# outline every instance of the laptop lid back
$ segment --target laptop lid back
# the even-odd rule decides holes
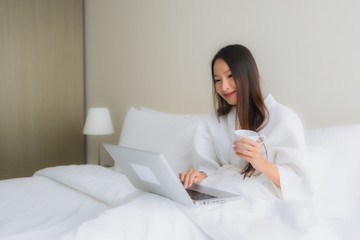
[[[163,196],[190,206],[194,206],[194,203],[188,195],[179,179],[177,174],[175,174],[162,154],[125,147],[117,145],[107,144],[103,145],[110,155],[120,166],[133,185],[137,188],[147,192],[151,192]]]

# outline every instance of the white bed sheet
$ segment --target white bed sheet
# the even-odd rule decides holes
[[[243,185],[236,179],[242,176],[235,172],[228,171],[214,179],[210,178],[204,183],[209,186],[221,185],[226,187],[228,191],[236,192],[243,195],[242,199],[221,204],[199,207],[189,207],[156,195],[147,193],[140,193],[130,199],[125,203],[106,211],[97,218],[83,223],[78,228],[58,238],[62,240],[123,239],[179,239],[247,239],[251,240],[264,239],[281,239],[288,240],[294,239],[309,240],[326,239],[330,240],[341,239],[358,239],[359,231],[356,227],[357,224],[352,222],[356,218],[356,214],[348,219],[338,219],[338,223],[331,219],[327,219],[316,209],[311,201],[282,201],[275,198],[260,185],[256,181]],[[351,234],[343,234],[345,224],[349,229]],[[222,185],[226,182],[232,184]]]
[[[102,167],[90,165],[80,165],[49,168],[41,170],[32,177],[0,181],[0,239],[59,239],[63,240],[122,239],[249,239],[299,239],[303,240],[328,239],[359,239],[360,235],[359,227],[360,213],[359,207],[345,215],[334,215],[334,212],[327,212],[328,207],[320,208],[321,202],[315,204],[311,201],[279,201],[256,181],[243,185],[236,179],[242,177],[236,172],[224,171],[214,179],[209,178],[203,183],[209,186],[226,186],[226,190],[238,193],[243,196],[240,200],[232,201],[227,203],[201,207],[188,207],[157,195],[139,191],[134,188],[123,174],[117,173]]]
[[[86,220],[95,218],[109,206],[100,201],[90,197],[51,179],[41,176],[34,176],[34,177],[6,180],[0,182],[0,191],[1,195],[0,202],[0,239],[50,239],[71,230]]]
[[[4,240],[17,239],[52,239],[69,231],[75,228],[83,222],[95,218],[105,210],[111,208],[115,205],[120,203],[137,191],[127,182],[121,186],[122,179],[126,177],[116,173],[108,169],[102,167],[91,165],[74,165],[70,166],[62,166],[44,169],[37,172],[32,177],[11,179],[0,181],[0,239]],[[126,195],[122,195],[125,189]]]

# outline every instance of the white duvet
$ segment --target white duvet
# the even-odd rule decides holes
[[[343,228],[348,223],[353,224],[351,234],[345,238],[339,235],[339,231],[333,225],[336,219],[329,221],[321,216],[310,202],[281,201],[276,199],[256,181],[246,185],[238,184],[237,179],[240,175],[230,170],[224,171],[213,178],[209,178],[204,184],[211,186],[221,185],[226,186],[227,190],[238,193],[243,197],[238,200],[225,203],[200,207],[188,207],[157,195],[141,192],[132,187],[125,176],[103,167],[89,165],[56,167],[44,169],[36,173],[34,177],[26,180],[27,184],[18,200],[11,194],[18,191],[25,182],[10,180],[6,183],[0,182],[0,195],[7,194],[12,198],[1,198],[0,205],[1,212],[0,219],[0,239],[60,239],[64,240],[77,239],[196,239],[326,239],[359,239],[357,224],[351,220],[358,220],[359,213],[348,219],[338,219],[336,226]],[[10,181],[15,191],[5,191],[5,185],[9,186]],[[29,197],[27,202],[22,201],[25,195]],[[9,203],[10,199],[18,203]],[[23,208],[14,210],[14,206]],[[35,204],[35,209],[28,209]]]
[[[217,177],[216,182],[231,182],[227,188],[242,195],[241,199],[221,204],[217,204],[200,207],[188,207],[181,204],[153,194],[141,193],[123,205],[107,211],[96,219],[86,222],[78,228],[61,239],[142,239],[273,239],[338,239],[336,234],[319,218],[309,202],[296,202],[276,200],[273,195],[255,182],[247,185],[240,186],[236,184],[237,173],[229,171]],[[210,178],[206,185],[212,185]]]
[[[32,177],[4,180],[0,181],[0,239],[4,240],[17,239],[50,239],[61,234],[66,233],[86,220],[95,218],[108,207],[105,203],[80,192],[72,188],[40,174]],[[59,171],[65,168],[58,168]]]

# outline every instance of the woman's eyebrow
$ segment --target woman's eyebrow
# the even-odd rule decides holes
[[[227,70],[226,70],[221,74],[225,74],[230,72],[231,74],[231,70],[229,69]],[[217,74],[214,74],[214,78],[215,76],[219,77]]]
[[[232,70],[228,69],[226,70],[222,73],[220,74],[228,74],[232,72],[230,71]],[[214,73],[214,79],[216,77],[220,77],[220,76]]]

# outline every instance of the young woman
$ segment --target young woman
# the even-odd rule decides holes
[[[306,161],[307,154],[302,123],[296,114],[289,108],[279,103],[270,95],[263,97],[261,89],[260,76],[256,63],[250,51],[242,45],[229,45],[219,50],[212,60],[212,75],[213,81],[215,113],[210,115],[199,125],[194,139],[193,160],[194,169],[178,174],[186,189],[194,183],[199,183],[210,176],[215,175],[221,170],[228,169],[234,170],[243,175],[243,179],[255,179],[280,199],[296,199],[304,197],[308,192],[308,188],[303,166]],[[235,129],[246,129],[254,131],[267,137],[265,143],[260,143],[244,137],[235,140],[234,133]]]

